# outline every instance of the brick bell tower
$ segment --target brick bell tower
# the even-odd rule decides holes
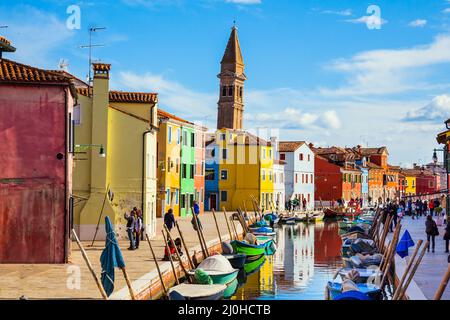
[[[223,128],[239,130],[243,129],[243,122],[244,102],[243,98],[244,92],[244,83],[246,79],[244,72],[244,64],[237,32],[237,29],[234,25],[221,63],[221,73],[217,76],[220,80],[220,96],[218,104],[218,108],[217,129],[223,129]]]

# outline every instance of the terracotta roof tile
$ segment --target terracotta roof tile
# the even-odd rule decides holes
[[[0,59],[0,82],[27,83],[40,83],[65,84],[69,85],[73,83],[70,78],[58,73],[52,71],[46,70],[41,69],[6,59]]]
[[[105,71],[110,71],[111,67],[111,64],[99,63],[92,63],[93,68],[94,70]]]
[[[294,152],[303,145],[306,144],[304,141],[280,141],[279,144],[279,152]]]
[[[111,91],[109,93],[109,102],[128,103],[157,103],[158,99],[157,97],[157,93],[151,93],[133,92]],[[89,94],[92,94],[92,87],[77,87],[77,93],[84,96],[89,96]]]
[[[280,160],[274,160],[273,163],[277,165],[285,165],[286,163],[286,161]]]
[[[110,97],[109,98],[110,102],[120,102],[131,103],[135,102],[142,103],[156,103],[157,101],[157,94],[155,93],[130,92],[115,91],[110,91],[109,95]]]
[[[158,117],[162,118],[166,118],[174,120],[185,123],[190,124],[194,124],[186,120],[176,116],[159,108],[158,109]]]

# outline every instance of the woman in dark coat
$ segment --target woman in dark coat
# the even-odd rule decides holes
[[[429,252],[430,250],[430,241],[432,245],[432,251],[434,254],[435,250],[435,236],[439,235],[438,228],[436,223],[433,219],[431,215],[428,215],[425,224],[428,243],[427,251]]]
[[[176,222],[175,219],[172,208],[171,210],[170,208],[167,213],[164,216],[164,223],[167,227],[170,232],[173,227],[174,227]]]
[[[446,229],[445,230],[444,239],[446,243],[445,242],[445,246],[446,250],[445,253],[449,253],[449,249],[450,233],[450,222],[447,221]]]

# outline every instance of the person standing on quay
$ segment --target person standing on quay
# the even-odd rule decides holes
[[[449,249],[450,235],[450,223],[448,222],[447,222],[445,230],[444,238],[445,242],[445,246],[446,250],[445,253],[449,253]]]
[[[429,211],[431,216],[433,216],[434,212],[434,202],[435,201],[431,200],[429,202]]]
[[[430,241],[432,246],[432,251],[434,254],[435,250],[435,237],[440,234],[439,233],[438,228],[436,223],[433,219],[431,215],[427,215],[427,219],[425,224],[426,228],[427,239],[429,244],[428,245],[427,251],[430,252]]]
[[[165,213],[164,218],[164,223],[170,232],[172,228],[176,225],[175,217],[172,209],[170,209]]]
[[[130,243],[128,250],[134,250],[136,249],[135,245],[134,230],[135,232],[136,219],[135,215],[136,213],[133,208],[129,216],[126,212],[124,215],[124,217],[127,221],[126,229]]]
[[[135,246],[137,250],[139,247],[143,225],[142,212],[136,208],[134,208],[134,210],[136,213],[135,233]]]

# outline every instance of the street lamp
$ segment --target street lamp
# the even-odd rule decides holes
[[[450,118],[446,120],[445,123],[447,129],[450,130]]]
[[[101,158],[105,158],[106,156],[105,150],[103,145],[87,144],[80,144],[82,145],[77,145],[74,147],[84,149],[95,148],[99,148],[99,155]]]

